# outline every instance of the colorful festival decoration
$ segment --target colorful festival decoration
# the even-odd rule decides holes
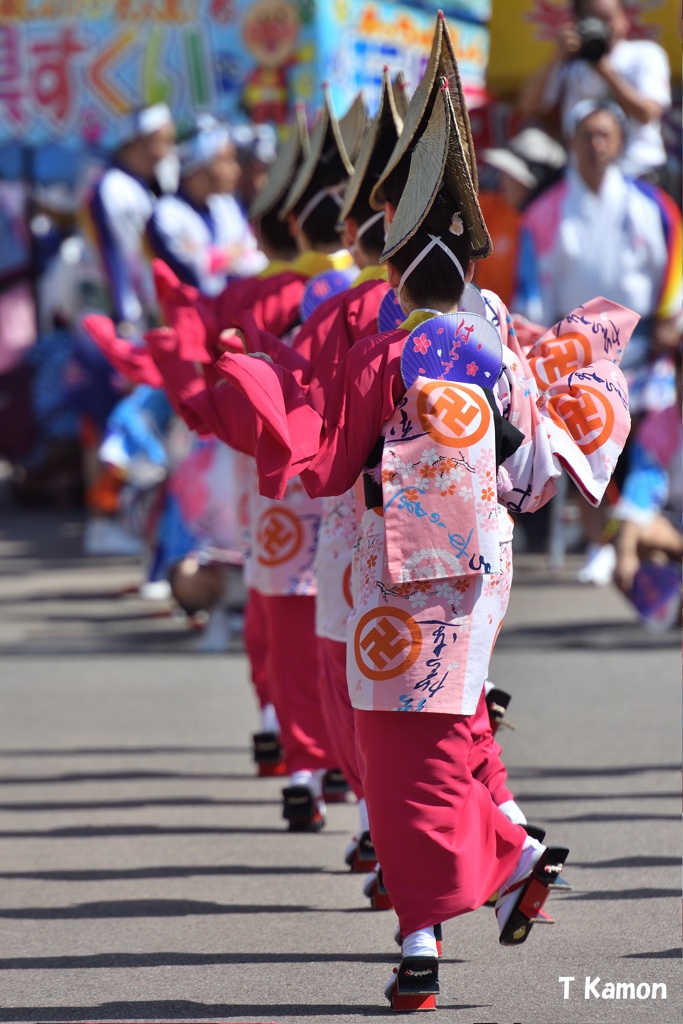
[[[233,121],[286,123],[293,103],[303,100],[311,115],[318,103],[322,81],[329,80],[336,107],[343,110],[362,87],[371,111],[378,101],[383,65],[404,70],[412,86],[418,81],[427,58],[437,6],[445,7],[456,45],[466,89],[474,96],[483,90],[488,54],[489,0],[462,0],[436,5],[430,1],[395,3],[381,0],[92,0],[0,0],[0,144],[14,139],[32,147],[50,141],[110,148],[119,140],[124,115],[141,104],[168,101],[181,125],[203,109]]]

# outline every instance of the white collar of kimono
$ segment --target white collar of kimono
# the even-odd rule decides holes
[[[435,246],[439,246],[451,260],[454,264],[464,283],[465,275],[461,263],[455,255],[439,236],[429,234],[431,240],[418,254],[405,270],[400,280],[397,291],[397,297],[400,304],[402,291],[408,278],[415,269]]]

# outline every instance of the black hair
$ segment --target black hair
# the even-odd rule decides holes
[[[279,204],[265,214],[258,220],[260,233],[264,241],[273,252],[284,257],[294,257],[297,253],[296,243],[291,234],[287,222],[280,219],[279,214]]]
[[[329,195],[325,195],[299,225],[312,245],[329,245],[339,242],[339,234],[338,225],[340,208],[336,201]],[[317,183],[314,187],[307,189],[302,198],[293,209],[294,216],[298,217],[307,204],[321,187]]]
[[[384,236],[385,230],[384,217],[382,216],[364,232],[358,242],[370,257],[378,261],[384,246]],[[357,198],[353,205],[350,215],[355,219],[359,228],[378,213],[370,205],[369,196],[375,182],[374,179],[368,183],[364,182]]]
[[[471,256],[470,237],[464,225],[461,235],[454,235],[449,229],[454,215],[460,212],[453,198],[443,188],[438,194],[425,220],[418,231],[389,260],[402,275],[408,267],[430,242],[430,235],[438,236],[444,245],[455,255],[466,275]],[[434,246],[411,273],[405,284],[405,289],[414,303],[421,307],[437,307],[445,304],[454,306],[460,302],[466,284],[449,257],[439,246]]]
[[[336,190],[348,182],[348,174],[331,127],[329,124],[321,155],[310,180],[302,196],[292,210],[297,219],[306,206],[319,191],[326,189]],[[340,233],[337,226],[339,221],[340,205],[329,195],[324,195],[300,225],[313,246],[318,245],[328,246],[339,242]]]

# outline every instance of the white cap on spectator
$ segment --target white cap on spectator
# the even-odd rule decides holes
[[[227,126],[222,124],[210,115],[202,114],[197,119],[197,131],[178,145],[177,150],[180,163],[180,171],[181,177],[187,176],[200,168],[210,164],[214,158],[224,150],[231,140],[231,133]]]
[[[125,144],[150,135],[164,127],[173,123],[171,111],[166,103],[158,103],[132,112],[128,117],[121,138],[121,144]]]
[[[560,170],[567,162],[566,151],[562,145],[541,129],[533,127],[527,127],[511,139],[507,147],[486,149],[483,153],[484,160],[491,166],[503,171],[515,180],[529,188],[534,188],[538,185],[542,175],[535,170]]]
[[[271,125],[266,124],[262,125],[239,125],[232,128],[232,137],[236,146],[264,164],[271,164],[275,159],[277,151],[277,133]]]

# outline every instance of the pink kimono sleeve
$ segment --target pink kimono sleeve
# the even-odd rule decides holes
[[[190,428],[204,435],[211,434],[238,452],[251,456],[255,455],[260,432],[260,424],[251,405],[239,391],[223,383],[209,387],[204,385],[187,393],[180,401],[180,412]]]
[[[319,452],[301,472],[301,479],[310,497],[340,495],[353,486],[360,475],[381,433],[383,425],[406,392],[400,372],[400,356],[407,332],[401,330],[368,338],[356,343],[342,362],[331,384],[324,410]]]
[[[385,281],[370,281],[359,287],[350,289],[344,296],[333,321],[326,332],[312,367],[309,384],[308,400],[312,407],[322,413],[327,392],[340,364],[355,343],[376,333],[378,315],[381,302],[387,293],[388,287]]]
[[[84,318],[83,326],[93,341],[103,353],[113,367],[134,384],[145,384],[157,388],[161,387],[163,382],[160,374],[145,346],[136,344],[130,340],[117,337],[114,323],[109,317],[93,314]]]

